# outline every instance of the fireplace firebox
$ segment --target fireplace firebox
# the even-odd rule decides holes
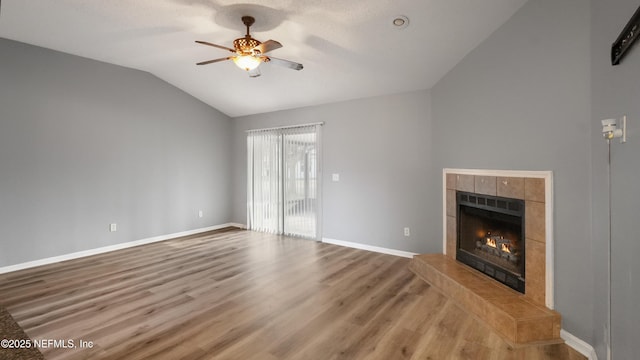
[[[456,195],[458,230],[456,256],[457,260],[484,273],[488,276],[522,293],[525,291],[525,254],[524,214],[525,208],[523,200],[515,199],[457,191]]]

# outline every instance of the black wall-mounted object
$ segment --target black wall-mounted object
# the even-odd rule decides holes
[[[618,65],[622,59],[623,59],[627,52],[637,39],[640,32],[640,7],[639,7],[616,40],[612,45],[611,52],[611,57],[612,65]]]

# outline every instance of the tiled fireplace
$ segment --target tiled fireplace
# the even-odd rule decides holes
[[[553,299],[552,176],[551,172],[545,172],[444,169],[443,174],[443,254],[422,254],[414,256],[409,267],[418,276],[458,303],[462,308],[476,316],[514,345],[523,345],[560,342],[561,317],[553,308]],[[472,229],[460,232],[461,251],[458,247],[458,224],[463,228]],[[466,255],[472,255],[472,261],[461,261]]]
[[[553,309],[552,283],[552,248],[550,232],[546,230],[552,226],[546,223],[551,222],[551,172],[528,172],[452,169],[445,169],[444,173],[446,206],[444,247],[446,255],[455,259],[458,229],[456,194],[458,192],[521,200],[524,202],[524,232],[526,240],[524,244],[525,283],[524,296],[537,303]]]

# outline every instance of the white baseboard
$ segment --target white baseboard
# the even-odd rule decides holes
[[[4,267],[0,267],[0,274],[16,271],[39,266],[65,261],[113,251],[132,247],[166,240],[179,237],[230,227],[246,228],[245,225],[233,223],[224,224],[191,230],[170,234],[163,235],[107,246],[48,258],[36,260]]]
[[[323,238],[322,242],[330,244],[336,245],[353,248],[375,252],[397,256],[411,258],[418,254],[415,253],[398,250],[375,246],[358,243],[339,240],[327,238]]]
[[[597,360],[597,355],[595,349],[589,344],[561,328],[560,334],[561,338],[565,341],[566,344],[589,359],[590,360]]]

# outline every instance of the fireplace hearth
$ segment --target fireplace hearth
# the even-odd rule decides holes
[[[457,260],[522,293],[525,293],[525,247],[524,220],[525,205],[523,200],[457,191],[456,196],[458,239],[457,237],[456,256]]]

